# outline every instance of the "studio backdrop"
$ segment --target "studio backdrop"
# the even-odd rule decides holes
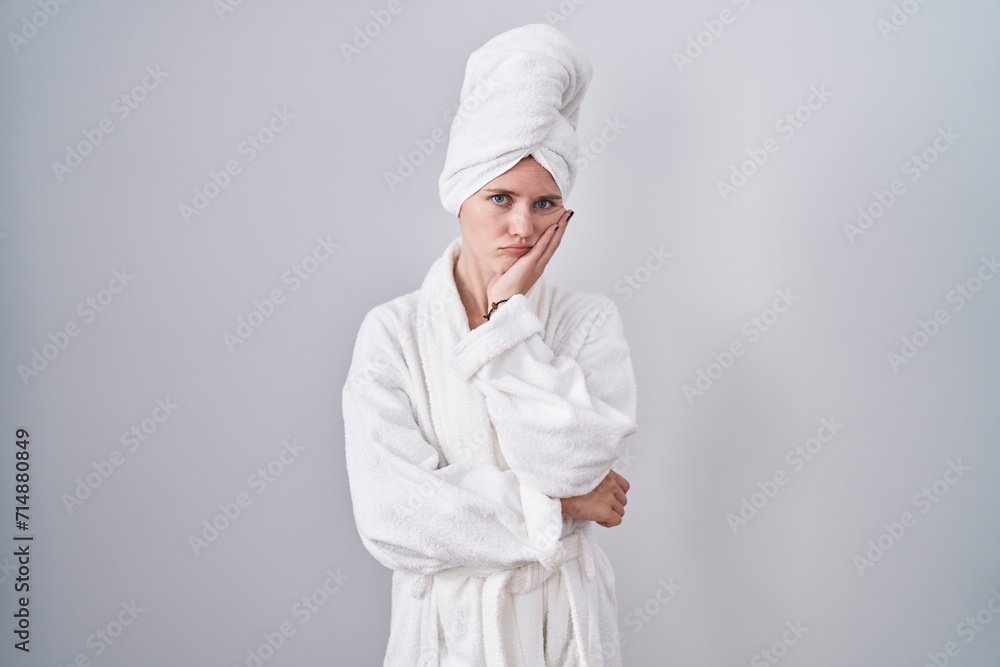
[[[638,383],[638,429],[615,467],[631,484],[623,525],[596,532],[617,573],[619,649],[626,665],[938,666],[995,667],[1000,659],[1000,353],[999,162],[1000,4],[986,0],[799,3],[732,0],[685,2],[378,0],[355,2],[220,0],[150,3],[11,0],[0,5],[0,268],[0,478],[3,665],[276,666],[379,665],[389,636],[390,574],[362,547],[354,522],[345,469],[341,393],[360,321],[372,307],[414,289],[460,227],[439,203],[437,186],[468,54],[496,34],[528,22],[554,24],[589,54],[595,74],[580,114],[580,173],[567,205],[577,213],[545,274],[549,283],[613,297],[623,318]]]

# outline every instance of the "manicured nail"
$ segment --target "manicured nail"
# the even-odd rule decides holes
[[[571,211],[569,216],[568,216],[566,221],[568,222],[573,216],[575,214],[575,210],[573,211]]]

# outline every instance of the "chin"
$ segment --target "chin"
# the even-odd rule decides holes
[[[497,252],[500,257],[496,262],[496,266],[495,273],[502,273],[510,269],[519,258],[509,255],[498,250]]]
[[[507,254],[500,251],[498,246],[493,245],[485,248],[478,248],[473,251],[473,255],[478,263],[494,274],[500,274],[504,273],[511,268],[518,258]]]

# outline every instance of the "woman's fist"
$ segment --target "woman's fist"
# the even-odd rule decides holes
[[[612,469],[594,490],[584,495],[561,499],[563,513],[573,518],[584,520],[592,520],[605,527],[612,527],[621,524],[625,512],[624,507],[627,502],[626,494],[630,487],[628,481]]]

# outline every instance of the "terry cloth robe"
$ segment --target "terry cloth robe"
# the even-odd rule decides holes
[[[636,386],[630,353],[615,301],[601,294],[572,292],[546,283],[543,276],[524,294],[515,294],[484,323],[471,331],[452,273],[462,241],[457,236],[431,267],[419,289],[374,307],[362,320],[342,396],[346,462],[354,516],[363,545],[382,564],[392,570],[390,633],[384,666],[529,667],[619,667],[615,573],[593,534],[602,526],[562,515],[560,498],[588,494],[603,480],[623,451],[623,439],[636,431]]]

